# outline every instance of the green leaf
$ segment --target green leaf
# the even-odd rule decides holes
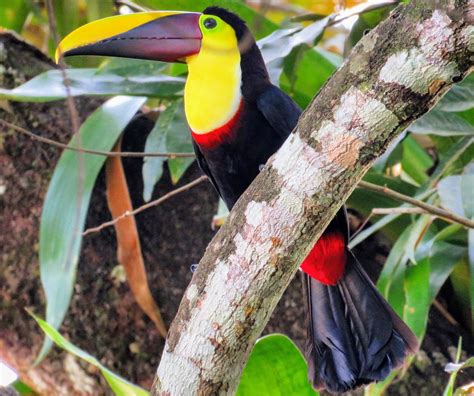
[[[280,87],[294,99],[300,107],[305,108],[326,81],[333,73],[341,63],[342,59],[335,54],[331,54],[324,50],[317,48],[312,49],[305,45],[301,45],[293,50],[289,56],[284,61],[283,73],[280,78]]]
[[[405,303],[405,298],[403,290],[403,281],[406,268],[406,259],[404,247],[409,239],[414,228],[414,225],[411,225],[402,233],[392,248],[377,282],[377,288],[399,315],[402,316],[403,311],[403,307]]]
[[[428,312],[430,304],[430,263],[427,257],[416,265],[408,267],[405,273],[404,286],[405,297],[406,299],[403,314],[403,319],[420,341],[425,333],[428,317]]]
[[[111,388],[115,395],[120,396],[147,396],[148,392],[138,386],[133,384],[114,373],[104,366],[93,356],[74,345],[63,337],[52,325],[29,312],[29,313],[36,321],[42,330],[56,345],[79,358],[99,369]]]
[[[193,148],[188,125],[185,118],[182,99],[170,104],[161,114],[153,129],[148,136],[145,146],[145,153],[150,152],[192,152]],[[150,201],[154,187],[161,177],[163,172],[163,164],[166,158],[162,157],[145,157],[142,169],[144,185],[144,189],[143,196],[145,201]],[[193,158],[171,158],[167,160],[172,182],[177,183],[186,170],[194,160]]]
[[[422,215],[418,216],[414,222],[413,228],[408,239],[405,244],[404,249],[404,255],[402,261],[406,262],[409,261],[413,264],[417,264],[417,260],[415,256],[415,252],[417,248],[421,243],[428,230],[428,228],[432,221],[432,217],[429,215]]]
[[[430,277],[430,297],[432,302],[438,292],[449,276],[454,267],[465,259],[467,254],[467,250],[465,246],[459,246],[439,240],[433,244],[430,255],[431,270]]]
[[[139,59],[111,57],[106,59],[97,69],[97,75],[103,75],[112,74],[124,77],[149,76],[162,74],[163,70],[169,66],[169,64],[163,62]]]
[[[461,137],[458,141],[448,148],[441,157],[439,162],[429,179],[419,188],[415,196],[415,199],[424,200],[433,194],[434,190],[432,190],[437,184],[441,177],[459,160],[461,156],[467,152],[469,148],[473,146],[474,139],[471,137]],[[382,229],[401,216],[400,214],[391,214],[383,217],[366,229],[362,231],[352,238],[349,244],[349,248],[351,249],[374,233]],[[408,207],[411,205],[404,204],[399,207]]]
[[[462,315],[462,322],[466,327],[472,331],[474,323],[471,306],[472,305],[471,292],[471,275],[469,257],[467,259],[462,261],[455,266],[449,278],[452,288],[452,294],[450,297],[456,306],[457,310]],[[468,250],[469,252],[469,245]]]
[[[237,14],[248,23],[247,24],[257,39],[266,36],[279,27],[277,25],[247,5],[243,1],[235,0],[137,0],[136,3],[155,10],[168,10],[185,11],[202,12],[206,8],[210,6],[221,6]]]
[[[166,160],[166,157],[144,157],[142,170],[142,174],[144,185],[143,198],[146,203],[151,199],[155,184],[159,181],[163,173],[163,165]],[[145,153],[152,152],[166,152],[167,149],[166,144],[166,131],[162,124],[164,124],[163,117],[164,111],[160,116],[154,127],[147,137],[144,151]]]
[[[403,146],[402,142],[407,136],[407,132],[406,130],[399,134],[396,138],[388,147],[386,151],[378,158],[377,158],[372,167],[371,170],[380,173],[385,173],[388,167],[392,167],[397,164],[401,162],[403,154]]]
[[[1,5],[0,10],[0,28],[4,28],[14,30],[20,34],[24,24],[29,13],[29,5],[27,0],[10,0],[6,1],[4,0]]]
[[[463,174],[461,175],[455,175],[446,177],[439,182],[437,188],[441,201],[441,205],[445,208],[461,216],[469,218],[474,218],[474,163],[467,166]]]
[[[170,122],[166,139],[166,145],[169,152],[193,152],[193,148],[192,139],[190,134],[190,130],[185,117],[183,101],[180,100],[174,103],[174,107]],[[170,158],[167,162],[170,173],[172,183],[176,184],[188,168],[193,162],[195,158]]]
[[[474,135],[474,126],[461,117],[454,113],[441,111],[436,109],[433,109],[410,126],[409,131],[422,134],[431,134],[445,136]]]
[[[283,67],[283,61],[291,52],[295,48],[304,45],[311,48],[324,31],[331,19],[331,15],[306,27],[302,28],[281,29],[277,30],[265,38],[258,41],[258,45],[261,51],[269,72],[272,82],[278,83]]]
[[[82,237],[82,233],[91,195],[97,176],[105,161],[105,156],[84,154],[66,149],[61,156],[49,185],[42,212],[40,227],[40,242],[39,254],[41,279],[47,300],[46,319],[55,328],[59,328],[67,311],[73,291]],[[80,128],[79,135],[72,138],[68,146],[110,151],[125,127],[146,99],[129,97],[115,97],[106,102],[91,115]],[[42,359],[50,349],[51,343],[46,339],[38,359]]]
[[[307,377],[307,365],[301,353],[291,340],[286,336],[279,334],[273,334],[264,337],[258,340],[255,345],[248,361],[244,369],[237,392],[237,396],[283,396],[292,395],[305,396],[316,396],[318,394],[309,383]]]
[[[457,174],[462,172],[466,165],[470,163],[474,157],[474,137],[467,136],[461,137],[443,137],[434,135],[430,135],[430,139],[434,142],[437,153],[439,157],[439,163],[446,162],[448,165],[445,170],[441,175],[442,176],[449,174]],[[460,152],[455,149],[461,145],[464,149]]]
[[[96,68],[87,68],[83,69],[67,69],[67,76],[70,82],[71,96],[89,95],[93,96],[102,95],[112,96],[121,95],[144,96],[166,98],[174,98],[181,95],[185,80],[178,77],[173,77],[157,74],[143,74],[127,77],[111,73],[97,72]],[[62,73],[58,70],[53,70],[43,73],[22,85],[11,90],[0,88],[0,99],[31,102],[44,102],[67,98],[67,93],[64,85]]]
[[[420,185],[428,179],[427,170],[433,166],[433,160],[412,136],[408,136],[402,143],[403,151],[402,160],[401,162],[403,171],[410,176],[410,178]]]
[[[436,106],[436,109],[447,112],[455,112],[468,110],[474,107],[474,75],[472,74],[467,77],[461,82],[452,87]]]

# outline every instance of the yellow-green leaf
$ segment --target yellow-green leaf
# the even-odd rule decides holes
[[[100,363],[95,357],[84,351],[79,348],[64,338],[52,325],[29,312],[30,314],[36,321],[42,330],[56,345],[79,358],[98,368],[108,383],[116,396],[147,396],[148,392],[124,379],[111,371]]]
[[[41,218],[40,231],[40,274],[47,301],[46,314],[47,321],[55,328],[59,328],[67,311],[73,291],[85,219],[92,191],[98,174],[107,157],[65,150],[56,167],[46,195]],[[79,136],[74,136],[69,145],[75,147],[109,151],[113,146],[125,127],[140,107],[145,102],[145,98],[135,97],[115,97],[106,102],[91,115],[80,128]],[[51,343],[45,340],[38,359],[42,359],[50,349]]]

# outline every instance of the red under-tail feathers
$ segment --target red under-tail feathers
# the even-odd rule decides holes
[[[346,260],[346,244],[344,235],[338,231],[326,231],[321,237],[301,265],[301,270],[311,277],[326,285],[336,285],[344,271]]]
[[[374,381],[381,381],[395,368],[402,365],[407,354],[415,352],[418,348],[418,341],[411,331],[397,315],[379,293],[351,252],[347,250],[344,234],[332,228],[323,234],[301,266],[304,273],[304,287],[307,295],[308,329],[307,345],[305,354],[308,364],[309,379],[316,389],[325,389],[335,393],[343,392]]]

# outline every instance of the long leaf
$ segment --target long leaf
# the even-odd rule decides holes
[[[72,96],[88,95],[92,96],[103,95],[111,96],[118,95],[149,96],[149,97],[172,98],[179,96],[183,90],[184,84],[184,78],[166,76],[159,74],[149,73],[126,77],[111,73],[99,72],[94,68],[86,68],[84,69],[67,69],[67,76],[70,82],[70,90]],[[0,88],[0,99],[31,102],[44,102],[67,98],[67,92],[64,86],[63,77],[59,70],[53,70],[43,73],[22,85],[10,90]]]
[[[444,136],[474,135],[474,126],[461,117],[454,113],[441,111],[434,109],[419,119],[409,127],[409,130],[416,133],[425,134],[432,134]]]
[[[417,265],[408,267],[405,274],[404,285],[404,289],[406,300],[403,312],[403,318],[405,322],[411,329],[418,339],[422,338],[425,332],[427,323],[429,306],[430,306],[430,285],[429,281],[430,275],[430,263],[428,257],[417,264]]]
[[[377,282],[377,287],[382,294],[389,302],[396,311],[401,315],[405,301],[405,297],[403,291],[403,281],[406,268],[406,258],[404,248],[412,233],[415,226],[411,225],[402,233],[397,241],[392,248]]]
[[[107,157],[66,150],[62,155],[56,167],[46,195],[41,218],[40,231],[40,250],[39,254],[41,279],[47,300],[46,319],[55,328],[59,327],[67,311],[73,291],[84,224],[92,190],[98,174]],[[113,146],[125,127],[140,107],[145,102],[145,98],[115,97],[106,102],[89,117],[79,130],[80,141],[75,135],[69,145],[77,148],[80,142],[81,147],[109,151]],[[52,346],[49,340],[45,340],[38,359],[42,359]]]
[[[29,313],[36,321],[44,333],[58,346],[70,353],[92,365],[99,369],[116,396],[147,396],[148,392],[138,386],[133,384],[114,373],[104,366],[93,356],[74,345],[63,337],[52,325],[29,312]]]
[[[471,74],[467,77],[460,83],[451,88],[445,96],[441,100],[437,105],[436,109],[443,111],[456,112],[468,110],[474,107],[474,75]]]
[[[270,77],[273,83],[277,84],[283,69],[283,60],[289,55],[293,49],[305,44],[308,48],[313,46],[316,40],[324,31],[332,17],[327,17],[304,28],[297,28],[281,29],[274,32],[270,35],[258,41],[258,45],[261,51],[266,64],[269,71]]]
[[[427,153],[421,146],[411,135],[402,141],[403,153],[401,162],[403,171],[411,177],[417,184],[421,184],[429,178],[426,173],[428,169],[432,167],[433,161]]]
[[[182,99],[170,104],[160,116],[154,127],[148,136],[145,146],[145,152],[192,152],[193,148],[188,125],[185,118]],[[142,170],[144,185],[144,189],[143,196],[145,201],[150,201],[156,182],[161,178],[165,158],[161,157],[145,157]],[[194,160],[193,158],[169,158],[167,162],[173,184],[177,182]]]
[[[341,58],[336,55],[318,48],[309,48],[305,45],[301,45],[293,50],[284,62],[283,72],[280,78],[280,87],[296,101],[300,107],[305,108],[313,97],[341,63]]]
[[[167,332],[166,326],[163,320],[159,309],[151,293],[148,282],[136,221],[134,216],[128,216],[121,219],[114,224],[117,241],[117,254],[118,260],[125,270],[126,277],[135,299],[137,303],[140,307],[154,323],[161,336],[165,339]],[[107,201],[109,209],[113,218],[117,218],[128,212],[134,211],[122,162],[121,157],[112,157],[107,159],[106,164],[106,173]],[[119,139],[113,151],[120,151],[121,145],[121,139]]]
[[[474,162],[465,168],[463,174],[459,175],[453,175],[442,179],[438,184],[437,188],[441,201],[441,205],[447,209],[461,216],[469,218],[474,218]]]

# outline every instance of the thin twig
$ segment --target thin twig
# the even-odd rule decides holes
[[[474,228],[474,221],[458,215],[452,212],[435,206],[392,190],[385,186],[381,186],[364,181],[360,181],[358,185],[359,188],[363,188],[369,190],[383,194],[395,199],[412,205],[423,209],[430,214],[437,216],[451,222],[457,223],[469,228]]]
[[[159,205],[165,201],[180,193],[190,189],[204,181],[207,180],[207,176],[201,176],[193,181],[184,185],[183,186],[169,192],[163,196],[140,207],[132,211],[128,211],[110,221],[102,223],[98,226],[90,228],[84,231],[82,235],[84,236],[101,231],[105,228],[112,226],[122,219],[129,216],[133,216],[150,208]]]
[[[360,233],[365,229],[365,227],[369,222],[373,215],[373,214],[372,210],[367,217],[363,222],[350,237],[351,241],[352,240]]]
[[[375,215],[402,214],[429,214],[427,211],[421,208],[417,207],[395,207],[391,208],[373,208],[372,210],[372,214]]]
[[[455,326],[459,326],[459,323],[446,309],[439,301],[435,299],[433,302],[433,305],[439,312],[451,325]]]
[[[36,134],[21,127],[0,119],[0,124],[26,135],[38,141],[60,148],[67,150],[96,155],[100,155],[110,157],[168,157],[172,159],[177,158],[192,158],[196,155],[192,153],[177,153],[173,152],[165,153],[159,153],[153,152],[149,153],[133,152],[111,152],[80,148],[69,146],[65,144]]]

